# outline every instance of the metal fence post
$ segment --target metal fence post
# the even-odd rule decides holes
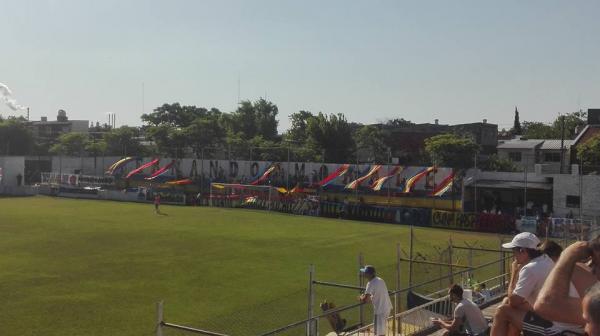
[[[364,258],[362,252],[359,252],[358,259],[359,268],[358,277],[358,285],[359,287],[363,287],[363,277],[361,272],[360,271],[360,267],[361,269],[364,265]],[[360,325],[363,326],[364,324],[364,305],[360,305],[359,310],[359,317]],[[362,290],[358,293],[362,294]]]
[[[163,301],[159,301],[157,304],[157,321],[156,332],[156,336],[163,336],[162,330],[163,318]]]
[[[473,272],[473,251],[470,247],[468,258],[469,258],[468,263],[469,268],[468,277],[467,282],[468,280],[469,288],[473,287],[472,286],[474,277]]]
[[[411,223],[410,228],[410,244],[409,249],[410,247],[409,256],[409,281],[408,286],[412,288],[413,282],[413,261],[414,257],[413,252],[414,235],[413,230],[413,226]]]
[[[449,261],[448,260],[449,268],[449,277],[450,283],[454,283],[453,272],[453,265],[452,267],[453,261],[453,253],[452,238],[449,239],[448,255]]]
[[[401,320],[397,318],[398,315],[402,310],[401,300],[399,300],[399,292],[401,285],[401,250],[400,243],[397,243],[396,248],[396,292],[394,296],[394,322],[396,326],[394,328],[394,335],[401,334],[402,327],[401,324]]]
[[[312,263],[309,267],[309,279],[308,308],[308,318],[309,320],[307,325],[306,334],[308,336],[312,336],[313,334],[313,329],[312,322],[314,302],[314,275],[315,269],[313,264]]]
[[[502,288],[508,287],[506,285],[506,275],[505,277],[506,269],[506,251],[502,250],[499,252],[501,260],[500,267],[500,273],[502,276]],[[501,248],[504,242],[504,239],[501,235],[499,238],[500,242],[500,243]]]

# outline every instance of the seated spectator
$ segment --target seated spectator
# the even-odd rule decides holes
[[[590,242],[575,242],[564,250],[555,267],[550,273],[540,292],[539,297],[534,306],[535,312],[546,319],[577,324],[581,325],[586,324],[586,328],[593,328],[600,313],[595,310],[594,306],[590,304],[595,295],[590,289],[599,282],[600,274],[597,270],[600,263],[600,236]],[[595,316],[584,315],[586,305],[595,311]],[[583,264],[591,258],[592,263],[590,268]],[[572,294],[572,287],[571,283],[575,286],[578,296]],[[579,297],[590,294],[588,299],[583,300]]]
[[[508,298],[497,310],[494,318],[491,335],[518,335],[524,328],[524,319],[527,318],[526,326],[531,326],[531,320],[538,318],[533,315],[532,308],[545,280],[555,264],[549,257],[538,250],[539,240],[534,234],[525,232],[516,235],[510,243],[505,244],[501,246],[513,249],[514,260],[511,268],[511,278],[509,283]],[[580,330],[578,324],[552,323],[548,321],[550,325],[547,330],[553,333],[559,333],[565,330],[576,331]]]
[[[582,308],[583,312],[582,317],[586,324],[585,327],[585,331],[588,336],[600,336],[600,284],[595,284],[588,292],[585,296],[582,303]]]
[[[438,319],[432,319],[433,324],[441,328],[445,329],[443,336],[466,335],[487,335],[489,331],[489,326],[478,306],[471,301],[463,297],[463,290],[459,285],[453,284],[449,290],[449,295],[452,302],[457,304],[455,308],[452,320],[445,321]]]
[[[486,284],[485,283],[481,283],[476,289],[475,293],[479,298],[480,302],[483,303],[487,302],[491,299],[491,295],[490,291],[486,288]]]
[[[540,250],[556,263],[558,261],[559,257],[563,250],[562,248],[559,244],[554,241],[550,240],[545,240],[540,246]]]

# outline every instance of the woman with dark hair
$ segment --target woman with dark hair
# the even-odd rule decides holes
[[[547,255],[556,263],[558,260],[563,249],[562,248],[559,244],[554,241],[550,240],[546,240],[540,245],[539,249],[541,252]]]

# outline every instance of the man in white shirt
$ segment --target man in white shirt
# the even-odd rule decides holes
[[[392,310],[392,306],[387,287],[383,279],[376,276],[376,272],[374,266],[368,265],[360,269],[360,272],[364,274],[368,282],[365,289],[365,293],[360,296],[359,300],[364,303],[369,302],[373,303],[374,315],[374,336],[381,336],[386,334],[386,320]]]
[[[453,335],[486,335],[489,328],[488,324],[478,306],[471,301],[463,297],[463,290],[460,286],[455,284],[449,290],[449,295],[452,302],[457,304],[454,311],[453,320],[445,321],[438,319],[432,319],[433,324],[445,329],[444,336]],[[460,331],[463,326],[464,332]]]
[[[512,249],[514,258],[511,269],[511,278],[509,284],[507,301],[498,308],[494,317],[491,336],[518,335],[524,328],[524,320],[527,316],[528,323],[525,324],[527,331],[536,329],[538,317],[533,314],[533,306],[546,279],[554,266],[554,262],[537,248],[540,242],[538,238],[532,233],[524,232],[515,236],[511,242],[502,245],[502,247]],[[550,326],[542,326],[549,333],[559,333],[565,330],[570,330],[575,332],[582,331],[579,325],[546,321]],[[578,296],[575,288],[571,285],[571,296]]]

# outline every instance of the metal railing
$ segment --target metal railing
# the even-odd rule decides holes
[[[430,280],[396,291],[389,291],[390,297],[393,304],[392,316],[388,320],[389,330],[400,331],[405,335],[410,335],[421,332],[432,327],[430,317],[435,317],[435,315],[431,315],[432,309],[435,305],[444,306],[441,302],[448,299],[447,295],[441,298],[436,299],[423,305],[401,312],[401,301],[409,292],[428,285],[433,284],[445,279],[464,279],[466,275],[471,274],[478,270],[505,262],[513,256],[510,256],[491,261],[478,266],[462,270],[434,279]],[[367,305],[363,303],[355,304],[333,309],[311,318],[289,324],[283,327],[262,334],[259,336],[286,335],[300,335],[300,328],[304,328],[305,335],[310,336],[314,336],[319,335],[321,325],[331,323],[327,317],[339,316],[343,313],[349,313]],[[497,284],[489,287],[494,289],[495,295],[503,295],[506,285],[507,273],[497,274],[497,275],[479,283],[486,283],[486,287],[490,284]],[[372,326],[372,323],[365,325],[359,325],[352,329],[339,330],[339,332],[343,331],[345,335],[367,335]],[[444,309],[437,307],[433,312],[439,315],[447,314],[446,317],[453,311]],[[348,284],[347,288],[352,289],[359,288]],[[405,323],[409,329],[402,329]],[[290,330],[296,331],[296,333],[289,333]],[[452,307],[449,303],[445,307]],[[370,320],[365,317],[365,321]],[[393,318],[395,315],[397,319]]]
[[[430,318],[434,317],[449,316],[452,312],[452,306],[448,300],[447,289],[442,289],[426,296],[427,303],[403,311],[402,302],[406,299],[410,292],[423,291],[429,286],[446,281],[465,285],[465,279],[476,274],[481,279],[485,275],[494,275],[476,283],[480,285],[485,283],[491,294],[489,298],[494,298],[504,294],[508,277],[503,266],[511,256],[505,256],[477,266],[463,269],[395,291],[388,291],[393,305],[391,315],[388,319],[389,330],[400,332],[404,335],[411,335],[422,332],[434,327]],[[367,335],[373,324],[365,321],[372,321],[371,309],[367,309],[367,303],[357,303],[326,310],[319,314],[310,314],[308,318],[259,334],[261,336],[285,336],[289,335],[316,336],[329,330],[339,334],[352,335]],[[227,336],[225,334],[177,324],[165,322],[163,316],[163,305],[161,301],[158,305],[157,329],[156,336],[171,336],[166,331],[178,331],[180,336],[190,334],[216,336]],[[310,283],[316,285],[341,287],[351,290],[363,290],[362,286],[337,284],[325,281],[318,281],[311,277]],[[310,306],[314,306],[314,296]],[[490,299],[479,302],[483,304]],[[434,294],[441,296],[435,299]]]
[[[444,293],[444,295],[425,304],[410,309],[388,317],[386,324],[387,330],[386,334],[399,335],[397,334],[407,335],[424,334],[438,329],[432,322],[433,318],[446,319],[452,316],[454,307],[448,295],[448,289],[444,289],[431,294],[428,296]],[[485,283],[490,289],[487,297],[477,292],[467,290],[465,295],[471,296],[471,300],[481,306],[485,305],[505,295],[507,286],[505,279],[510,274],[506,273],[486,280],[477,284],[480,286]],[[374,324],[370,324],[345,334],[346,336],[355,335],[370,335]],[[496,284],[491,286],[488,284]]]

